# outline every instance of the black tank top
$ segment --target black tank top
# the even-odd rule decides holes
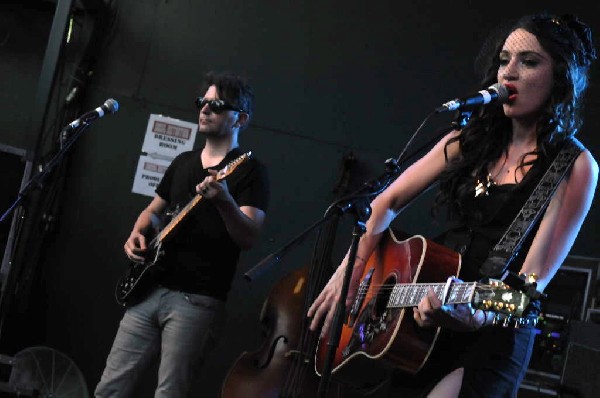
[[[467,215],[465,220],[450,229],[438,239],[446,246],[462,254],[462,264],[459,276],[463,281],[476,281],[485,276],[480,273],[480,268],[492,249],[502,237],[539,182],[558,151],[556,147],[550,147],[546,154],[540,153],[537,159],[522,180],[517,184],[492,185],[488,191],[488,195],[473,196],[465,205]],[[511,263],[509,269],[517,273],[520,269],[541,221],[540,217],[525,240],[518,254]]]

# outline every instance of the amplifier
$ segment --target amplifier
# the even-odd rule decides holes
[[[592,269],[562,265],[544,291],[547,295],[547,299],[542,302],[542,312],[536,331],[536,339],[530,363],[529,370],[560,377],[562,372],[568,339],[569,326],[572,321],[580,321],[585,318],[592,280]]]
[[[562,393],[561,397],[585,398],[598,396],[600,389],[600,325],[594,323],[574,321],[571,326],[569,336],[569,341],[566,351],[564,365],[561,377],[560,390]]]
[[[542,302],[542,312],[536,331],[536,337],[530,363],[525,377],[520,387],[519,397],[548,397],[555,396],[568,397],[563,381],[564,377],[563,373],[567,357],[570,350],[572,323],[581,322],[587,317],[589,303],[594,301],[596,277],[600,259],[569,256],[544,291],[547,295],[547,299]]]

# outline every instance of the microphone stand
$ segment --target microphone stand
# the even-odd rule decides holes
[[[292,248],[306,239],[309,233],[324,223],[338,213],[343,214],[353,209],[357,215],[360,214],[365,223],[370,214],[370,207],[364,205],[358,206],[358,202],[365,201],[371,196],[375,195],[382,191],[391,181],[392,174],[396,171],[397,167],[396,161],[389,158],[386,162],[388,169],[384,175],[373,182],[364,184],[364,186],[354,193],[336,201],[328,207],[323,217],[304,230],[278,250],[267,256],[244,274],[245,279],[252,281],[259,277],[269,268],[284,257]],[[385,186],[381,187],[382,183],[380,180],[387,179]],[[337,213],[332,210],[338,210]]]
[[[336,210],[342,214],[352,211],[355,216],[355,224],[353,230],[348,262],[345,272],[339,300],[336,306],[332,327],[330,332],[326,357],[317,396],[325,398],[328,391],[331,379],[331,367],[341,335],[342,326],[344,322],[345,302],[354,265],[358,246],[361,237],[366,230],[366,223],[371,214],[370,199],[376,196],[388,187],[400,170],[400,165],[412,158],[453,129],[461,128],[468,120],[471,113],[457,112],[455,119],[450,125],[438,131],[432,139],[406,156],[405,152],[414,137],[411,138],[397,159],[389,159],[385,160],[386,170],[383,175],[365,184],[354,193],[331,204],[325,213],[324,217],[313,224],[299,234],[274,253],[270,254],[243,275],[248,281],[252,281],[263,274],[266,270],[280,260],[294,247],[305,239],[309,233],[322,224],[335,214],[332,210]],[[415,134],[424,126],[424,121]],[[430,113],[425,121],[432,115]]]
[[[74,132],[64,144],[61,148],[46,165],[23,186],[13,204],[4,212],[0,218],[0,222],[3,222],[29,195],[33,188],[40,188],[44,179],[63,158],[66,152],[70,149],[73,144],[89,126],[89,122],[83,122]],[[16,283],[15,271],[11,272],[10,269],[2,270],[4,277],[1,282],[0,301],[0,335],[4,324],[5,317],[8,312],[10,304],[10,296],[8,293]],[[19,212],[19,221],[20,225],[24,225],[25,221],[25,210]],[[61,134],[67,131],[70,126],[66,126],[61,132]],[[24,206],[20,206],[21,211]]]
[[[295,237],[276,252],[266,257],[244,275],[247,280],[252,281],[263,273],[265,269],[281,259],[290,249],[305,239],[310,232],[338,213],[344,214],[352,211],[355,217],[355,225],[353,229],[351,246],[349,258],[344,278],[340,299],[337,304],[333,325],[328,344],[327,356],[328,358],[319,384],[318,397],[324,397],[329,387],[331,376],[331,363],[340,339],[341,331],[344,320],[345,302],[355,260],[357,247],[361,236],[366,230],[366,223],[371,213],[370,200],[389,186],[399,171],[399,167],[395,159],[389,159],[385,161],[386,169],[384,174],[370,182],[365,183],[361,188],[354,193],[336,201],[329,207],[322,218]]]
[[[330,217],[334,215],[331,210],[337,208],[342,214],[356,207],[351,203],[347,203],[341,206],[338,204],[345,200],[354,200],[358,195],[374,196],[381,192],[392,181],[388,181],[386,186],[381,188],[381,180],[387,176],[391,177],[399,172],[400,165],[412,158],[436,141],[442,136],[451,130],[457,128],[458,124],[452,122],[451,126],[445,128],[439,132],[427,143],[406,156],[401,155],[396,159],[387,159],[385,162],[387,170],[383,176],[376,179],[372,182],[363,183],[363,187],[344,198],[335,201],[326,211],[325,216],[304,230],[274,253],[268,255],[248,271],[244,275],[245,279],[251,282],[259,277],[269,268],[279,261],[294,247],[305,239],[309,233],[327,221]],[[365,189],[372,189],[371,193],[364,194]]]
[[[319,398],[326,398],[331,380],[332,365],[339,343],[342,329],[345,319],[346,299],[350,282],[354,267],[359,241],[366,230],[365,226],[371,212],[370,205],[365,202],[368,197],[375,196],[384,190],[393,180],[393,176],[399,174],[400,165],[416,155],[426,146],[430,146],[433,142],[438,141],[440,137],[455,129],[459,128],[467,123],[470,117],[471,112],[458,111],[450,125],[442,129],[425,145],[414,151],[406,157],[405,152],[412,140],[432,114],[428,115],[407,144],[397,159],[386,159],[386,173],[374,182],[366,186],[376,186],[376,190],[360,195],[353,196],[352,201],[347,204],[348,208],[353,210],[356,218],[356,223],[353,230],[347,265],[344,276],[342,288],[336,307],[327,344],[327,350],[317,396]]]
[[[326,397],[330,386],[333,360],[340,340],[342,327],[345,320],[345,300],[348,294],[348,290],[355,262],[358,245],[361,237],[366,230],[366,223],[371,213],[370,203],[367,199],[374,195],[373,191],[357,196],[347,203],[346,207],[351,210],[355,217],[355,222],[352,233],[352,237],[347,266],[344,275],[340,297],[336,305],[330,333],[328,338],[326,356],[317,393],[317,397]],[[382,179],[386,179],[379,192],[386,188],[392,180],[387,172]]]
[[[35,187],[41,187],[44,179],[62,159],[66,153],[87,127],[89,127],[89,123],[83,121],[82,123],[54,156],[45,166],[41,168],[40,172],[31,178],[20,191],[16,200],[4,213],[0,218],[0,222],[4,221],[8,216],[25,198],[31,189]],[[61,132],[65,132],[70,126],[66,126]]]

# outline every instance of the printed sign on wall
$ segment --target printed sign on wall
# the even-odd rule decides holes
[[[155,158],[145,155],[141,155],[139,159],[134,181],[132,192],[153,197],[155,194],[155,190],[162,178],[167,168],[170,164],[172,160],[168,160],[159,158]]]
[[[179,154],[193,149],[197,131],[198,125],[196,124],[156,114],[151,114],[148,122],[144,141],[135,176],[133,184],[132,192],[153,197],[155,196],[155,190],[172,160]]]
[[[197,132],[198,125],[196,124],[156,114],[151,114],[148,123],[144,142],[142,147],[142,151],[149,155],[156,154],[173,158],[180,153],[185,151],[192,150]]]

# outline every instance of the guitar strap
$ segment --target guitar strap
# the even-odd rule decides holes
[[[525,239],[549,203],[558,186],[577,157],[584,149],[581,143],[574,139],[569,139],[562,147],[526,202],[502,237],[490,252],[489,256],[482,265],[480,272],[484,277],[497,277],[503,274],[517,255]]]

